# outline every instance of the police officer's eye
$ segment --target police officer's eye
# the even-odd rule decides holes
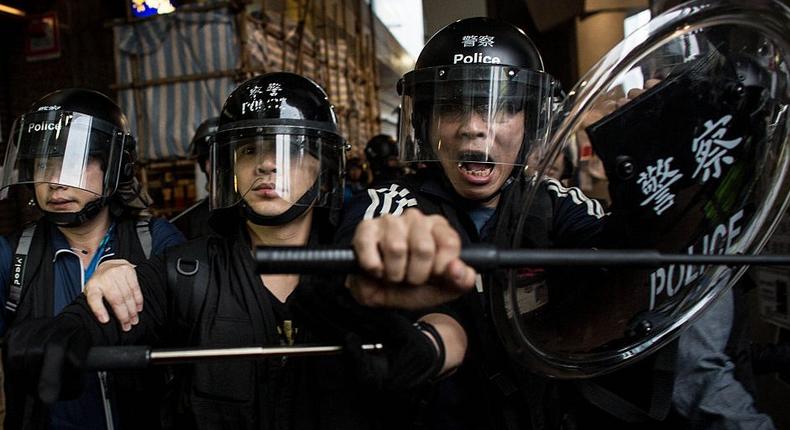
[[[292,147],[296,149],[297,151],[302,152],[308,147],[308,143],[307,138],[303,137],[299,137],[301,138],[297,138],[292,144]]]
[[[253,155],[257,153],[257,146],[254,144],[247,144],[238,149],[238,154],[241,155]]]
[[[498,107],[498,111],[503,114],[510,115],[514,115],[521,111],[522,109],[521,105],[513,102],[504,102]]]
[[[464,115],[468,109],[464,105],[460,104],[446,103],[448,104],[441,104],[437,105],[437,110],[440,115],[447,116],[456,117]]]

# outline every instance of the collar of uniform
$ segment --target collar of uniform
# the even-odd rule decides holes
[[[455,194],[453,190],[448,190],[445,181],[441,181],[434,177],[428,177],[424,179],[419,187],[420,192],[439,198],[447,202],[451,202],[454,201]]]
[[[54,251],[53,264],[61,254],[66,253],[78,256],[78,254],[74,251],[61,231],[54,225],[50,225],[50,238],[52,242]],[[112,254],[112,249],[114,249],[117,238],[117,234],[115,234],[115,221],[112,222],[108,230],[111,236],[105,243],[103,253],[103,258]]]
[[[219,235],[222,236],[227,237],[236,235],[240,233],[239,225],[244,223],[245,219],[241,213],[239,205],[235,205],[230,207],[211,210],[209,214],[208,223],[211,229]]]
[[[445,177],[438,178],[435,176],[426,176],[422,181],[418,188],[421,192],[440,199],[458,209],[467,212],[476,209],[482,205],[480,202],[465,199],[456,193],[449,181]]]

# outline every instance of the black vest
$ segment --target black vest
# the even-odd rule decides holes
[[[53,318],[54,294],[54,281],[53,262],[55,254],[51,240],[56,226],[42,218],[36,222],[36,227],[25,264],[24,273],[24,282],[16,312],[12,314],[3,309],[7,316],[9,330],[15,323],[34,318]],[[110,375],[109,383],[113,399],[113,411],[125,428],[159,428],[159,420],[158,397],[151,392],[151,383],[158,387],[164,377],[159,373],[131,374],[124,375],[119,372],[115,372]],[[46,407],[36,398],[26,394],[29,390],[17,386],[10,375],[6,375],[5,381],[6,397],[6,407],[5,428],[45,429],[47,421]],[[125,259],[135,264],[146,260],[146,254],[138,238],[137,222],[129,219],[116,220],[116,235],[111,259]],[[23,229],[10,236],[8,242],[14,253]]]
[[[24,282],[16,313],[12,315],[6,314],[13,320],[24,320],[30,318],[44,318],[53,316],[54,296],[53,292],[54,276],[52,268],[55,254],[52,242],[53,232],[57,227],[43,218],[35,222],[36,226],[31,245],[25,264],[24,273]],[[146,254],[138,238],[137,229],[137,222],[132,220],[116,220],[116,237],[113,248],[114,255],[109,259],[125,259],[131,262],[142,262],[146,260]],[[12,253],[16,250],[23,229],[11,235],[8,240]],[[12,327],[13,321],[7,327]]]
[[[387,421],[375,412],[376,399],[355,387],[343,356],[277,358],[221,361],[178,366],[175,411],[176,428],[188,429],[273,429],[277,430],[362,429],[381,428]],[[217,235],[200,238],[167,250],[164,255],[167,273],[168,304],[169,346],[234,347],[241,345],[279,345],[280,341],[273,309],[272,297],[265,291],[256,271],[243,221],[233,211],[227,211],[221,223],[215,223]],[[325,343],[326,339],[317,339],[313,331],[297,319],[296,344]],[[302,277],[301,282],[327,283],[326,277]],[[327,243],[317,238],[317,229],[314,223],[311,244]]]

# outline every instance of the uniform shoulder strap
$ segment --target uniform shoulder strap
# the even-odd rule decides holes
[[[136,230],[139,242],[145,255],[146,259],[150,258],[152,248],[151,219],[141,220],[136,222]]]
[[[187,326],[192,334],[196,326],[197,319],[204,304],[209,282],[209,249],[210,241],[208,237],[202,237],[189,242],[189,246],[179,246],[176,252],[167,252],[165,256],[168,284],[168,289],[173,292],[174,297],[181,297],[187,300],[177,300],[175,304],[176,319]]]
[[[24,286],[25,274],[25,270],[27,259],[33,240],[36,227],[36,223],[32,223],[23,230],[18,240],[12,264],[12,270],[9,296],[6,302],[5,307],[8,312],[12,314],[16,312],[22,293]]]

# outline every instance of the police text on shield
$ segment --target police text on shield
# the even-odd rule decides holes
[[[650,274],[650,287],[651,291],[650,302],[650,310],[654,309],[657,303],[663,296],[672,297],[682,289],[690,285],[701,276],[707,266],[691,265],[678,265],[675,264],[660,268]],[[742,209],[730,217],[728,222],[717,225],[712,233],[707,234],[699,241],[688,248],[688,254],[720,254],[730,251],[733,242],[741,232],[740,222],[744,216]]]

